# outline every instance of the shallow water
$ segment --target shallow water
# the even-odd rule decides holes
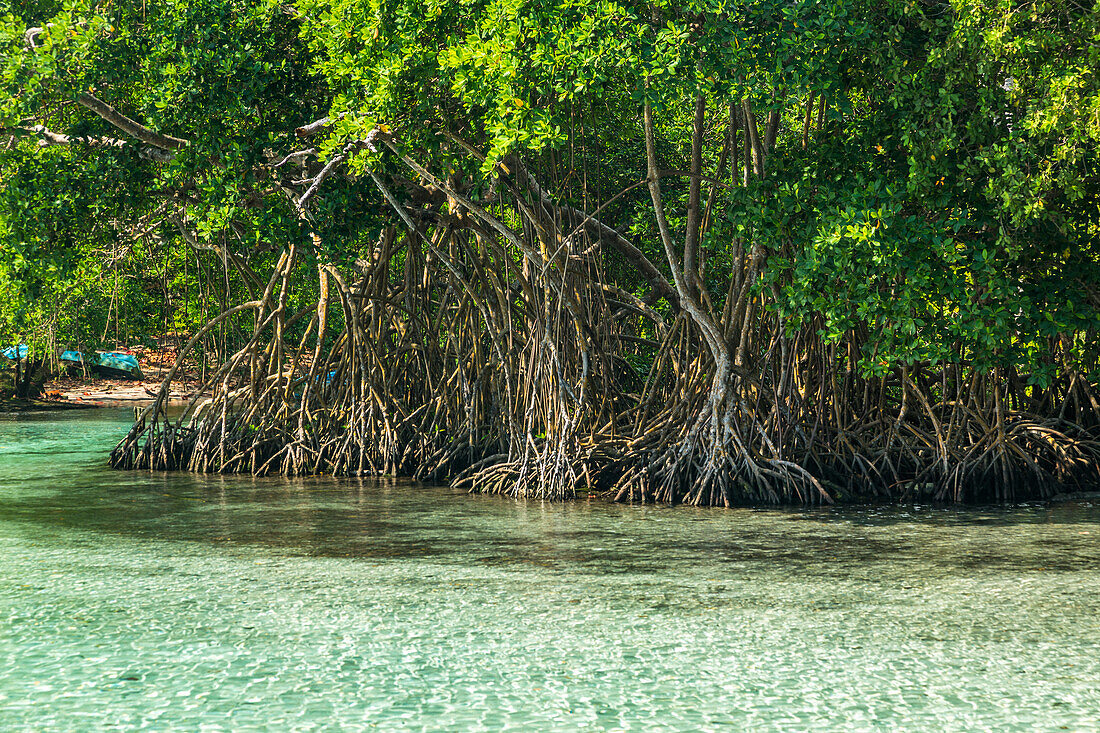
[[[1097,730],[1100,721],[1100,505],[1090,502],[967,510],[913,507],[789,511],[705,510],[509,501],[390,481],[278,480],[112,472],[104,467],[105,453],[127,427],[125,410],[0,419],[0,730],[156,730],[470,729],[607,730]]]

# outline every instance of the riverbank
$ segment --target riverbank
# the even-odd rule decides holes
[[[76,410],[96,407],[98,405],[80,403],[57,399],[39,399],[23,400],[7,398],[0,398],[0,414],[17,414],[37,412]]]
[[[114,407],[140,407],[152,402],[160,385],[159,381],[146,380],[142,381],[93,378],[72,378],[63,376],[46,382],[42,398],[26,399],[0,398],[0,413],[16,413],[62,411],[93,408]],[[174,383],[169,398],[169,403],[186,401],[190,396],[186,383]]]
[[[161,384],[162,375],[154,373],[147,374],[147,379],[139,381],[135,380],[100,378],[85,378],[62,376],[47,382],[45,393],[60,402],[100,406],[147,404],[154,399]],[[189,398],[192,386],[187,378],[173,382],[169,397],[173,401],[181,401]]]

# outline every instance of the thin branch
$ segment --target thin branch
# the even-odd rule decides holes
[[[764,178],[765,164],[765,152],[759,134],[756,119],[749,99],[745,98],[742,103],[746,124],[747,138],[749,142],[752,153],[754,172],[758,178]]]
[[[298,162],[312,155],[315,155],[317,151],[313,148],[293,152],[287,155],[279,162],[272,166],[272,170],[277,169],[288,163]]]
[[[304,212],[309,202],[319,189],[322,184],[336,169],[341,163],[347,159],[347,155],[353,144],[348,143],[341,152],[331,158],[317,175],[312,179],[312,183],[296,204],[299,211]]]
[[[332,121],[330,117],[326,116],[315,121],[302,126],[295,129],[296,136],[303,139],[311,137],[321,132],[330,125]]]
[[[87,93],[81,93],[75,100],[81,105],[93,112],[117,128],[143,142],[154,147],[170,151],[177,151],[188,145],[189,141],[155,132],[149,128],[122,114],[110,105]]]
[[[706,108],[706,98],[701,94],[696,97],[695,114],[692,135],[691,171],[684,251],[684,275],[689,288],[694,288],[699,280],[698,265],[698,249],[700,236],[701,208],[702,151]]]
[[[39,138],[39,147],[47,147],[80,144],[96,148],[107,148],[124,149],[134,145],[129,141],[101,136],[72,136],[52,131],[41,125],[29,127],[8,128],[0,130],[0,134],[8,134],[14,137],[26,137],[33,136]],[[140,158],[162,162],[167,162],[173,159],[174,153],[152,147],[139,147],[138,151]]]

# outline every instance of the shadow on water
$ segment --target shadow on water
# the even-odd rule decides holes
[[[915,562],[946,574],[1007,569],[1079,570],[1100,567],[1100,506],[1091,501],[974,508],[911,506],[830,507],[813,509],[731,510],[615,505],[600,501],[555,504],[490,497],[472,498],[451,489],[392,479],[296,479],[109,471],[104,455],[128,426],[128,411],[108,410],[0,419],[0,521],[18,524],[25,535],[80,531],[144,539],[271,547],[289,555],[386,559],[429,558],[434,561],[608,574],[662,572],[683,564],[712,565],[726,572],[778,565],[797,573],[842,574],[872,569],[878,564]]]

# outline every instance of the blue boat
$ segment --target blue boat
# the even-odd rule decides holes
[[[108,377],[140,380],[145,379],[137,360],[133,355],[118,352],[100,352],[87,359],[87,366],[98,375]],[[61,354],[60,361],[71,366],[81,365],[85,363],[83,353],[76,351],[68,350]]]
[[[25,344],[20,344],[0,351],[0,356],[2,356],[6,359],[12,361],[18,361],[26,358],[29,352],[29,347]]]
[[[116,352],[97,353],[97,362],[91,366],[93,371],[104,376],[141,380],[144,376],[141,371],[137,359],[133,355]]]

